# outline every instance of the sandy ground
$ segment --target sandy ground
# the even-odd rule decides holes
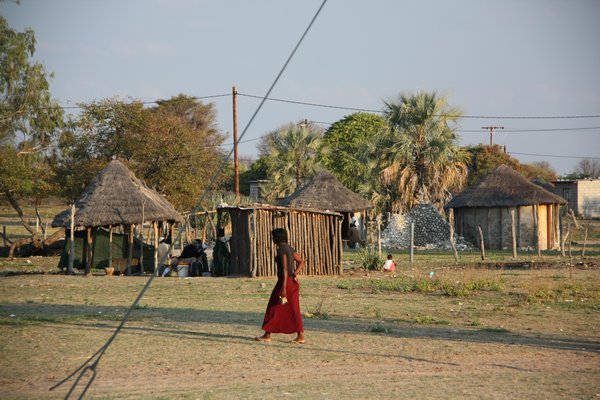
[[[258,333],[273,280],[211,278],[156,280],[124,328],[104,354],[96,369],[96,377],[86,398],[113,398],[268,399],[272,398],[373,399],[395,398],[514,399],[600,399],[600,323],[597,306],[568,307],[558,304],[516,304],[509,290],[459,299],[433,295],[339,289],[340,278],[304,278],[301,303],[303,310],[314,311],[321,305],[322,317],[305,318],[307,345],[289,344],[294,335],[275,335],[272,343],[259,343],[252,340]],[[0,278],[0,398],[64,398],[77,377],[72,378],[54,390],[49,390],[86,361],[110,337],[124,311],[144,285],[145,278],[73,277],[39,275]],[[575,272],[582,281],[596,280],[597,271]],[[91,375],[85,373],[72,395],[76,398]],[[429,322],[415,324],[416,316]]]

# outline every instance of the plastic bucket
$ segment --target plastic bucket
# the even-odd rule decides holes
[[[177,272],[178,277],[188,277],[189,273],[189,265],[182,265],[178,267]]]

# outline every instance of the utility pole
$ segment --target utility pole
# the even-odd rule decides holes
[[[504,127],[498,126],[488,126],[480,128],[483,129],[489,130],[490,134],[490,146],[494,145],[493,144],[493,134],[494,130],[499,129],[504,129]]]
[[[235,190],[236,198],[239,199],[239,173],[238,150],[238,146],[237,123],[237,91],[235,86],[232,87],[233,111],[233,140],[234,158],[234,162]]]

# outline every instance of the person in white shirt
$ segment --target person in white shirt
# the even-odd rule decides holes
[[[393,260],[393,256],[390,254],[388,254],[386,262],[384,263],[383,270],[386,272],[393,272],[395,271],[395,267],[396,265]]]
[[[159,263],[161,263],[159,266],[159,271],[161,271],[161,276],[166,273],[166,274],[170,273],[170,258],[168,252],[170,247],[165,241],[165,237],[159,237],[159,244],[157,250]]]

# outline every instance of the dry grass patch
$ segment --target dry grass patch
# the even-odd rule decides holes
[[[260,325],[274,279],[226,278],[155,279],[124,329],[106,353],[99,366],[98,376],[89,394],[93,398],[357,398],[389,397],[398,398],[590,398],[599,393],[600,337],[598,269],[573,269],[571,279],[567,268],[528,270],[495,270],[451,267],[437,268],[430,279],[431,266],[400,269],[395,276],[381,272],[352,271],[342,277],[302,277],[301,302],[307,338],[306,346],[289,345],[292,335],[275,335],[272,343],[256,343],[251,338],[261,333]],[[41,274],[0,277],[0,286],[0,378],[0,398],[63,398],[69,386],[65,385],[52,392],[47,390],[83,363],[106,341],[148,278],[95,276],[91,278]],[[534,295],[542,291],[554,294],[543,299]]]

